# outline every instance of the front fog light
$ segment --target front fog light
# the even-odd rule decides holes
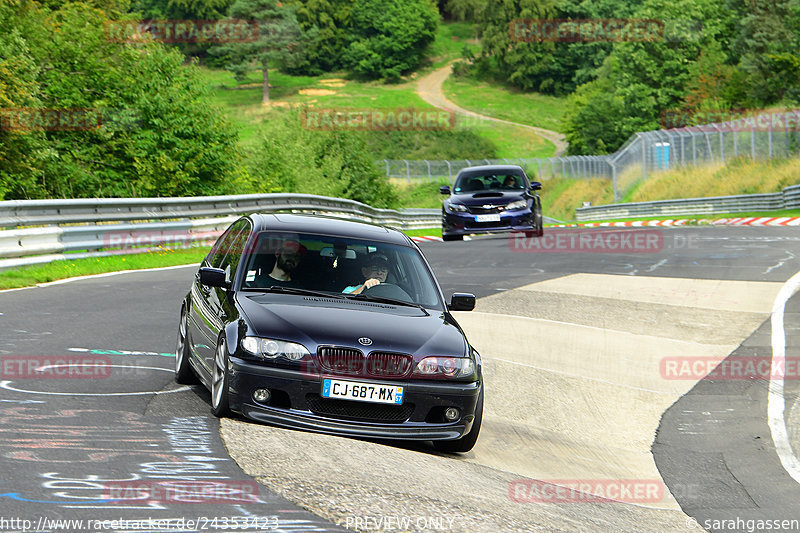
[[[260,403],[264,403],[269,401],[271,394],[268,389],[256,389],[253,393],[253,399]]]
[[[460,414],[458,409],[453,407],[451,407],[446,409],[444,413],[444,417],[447,421],[451,422],[457,420]]]

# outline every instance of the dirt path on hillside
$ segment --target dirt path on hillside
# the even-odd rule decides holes
[[[553,143],[556,151],[554,155],[559,156],[565,151],[568,145],[563,134],[554,131],[484,115],[464,109],[447,99],[443,92],[442,87],[444,80],[452,73],[452,63],[419,79],[417,85],[417,94],[424,100],[437,108],[451,110],[461,114],[478,118],[484,120],[494,121],[528,129],[533,131]]]

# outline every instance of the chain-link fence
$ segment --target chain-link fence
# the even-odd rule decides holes
[[[678,167],[726,161],[733,158],[746,157],[753,160],[788,156],[800,152],[800,111],[790,111],[744,115],[729,121],[696,126],[636,133],[614,154],[599,156],[571,156],[565,157],[468,160],[385,160],[375,162],[384,167],[387,176],[392,178],[436,180],[446,178],[451,182],[460,169],[470,166],[494,164],[514,164],[522,166],[530,174],[540,181],[556,177],[573,178],[610,178],[613,182],[615,203],[630,188],[653,173]]]

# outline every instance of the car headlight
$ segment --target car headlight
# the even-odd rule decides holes
[[[442,376],[449,378],[461,378],[473,375],[475,371],[475,365],[473,360],[468,358],[446,357],[426,357],[419,362],[414,370],[414,374],[427,377]]]
[[[447,202],[448,209],[454,212],[465,212],[467,211],[467,207],[465,205],[449,202]]]
[[[311,354],[303,345],[296,343],[267,338],[262,338],[249,336],[243,338],[241,342],[241,346],[243,350],[250,354],[265,360],[273,360],[282,357],[292,361],[298,361]]]
[[[524,200],[520,200],[509,203],[506,207],[506,210],[511,210],[522,209],[527,207],[527,202]]]

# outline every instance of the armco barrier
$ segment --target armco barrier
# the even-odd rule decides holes
[[[632,217],[702,215],[749,212],[772,211],[800,208],[800,186],[786,187],[782,192],[761,194],[670,200],[606,205],[593,207],[583,207],[576,210],[577,221],[614,219]]]
[[[49,200],[0,201],[0,228],[14,228],[0,231],[0,270],[28,264],[42,263],[65,258],[106,255],[112,252],[98,250],[108,248],[113,239],[124,242],[129,235],[134,242],[137,235],[147,234],[149,245],[174,244],[176,234],[189,241],[206,240],[218,234],[240,215],[258,212],[272,213],[282,212],[327,214],[407,229],[439,226],[441,219],[441,209],[408,209],[402,210],[378,209],[356,201],[311,195],[293,194],[263,194],[213,197]],[[80,254],[62,255],[77,250],[90,252]]]

